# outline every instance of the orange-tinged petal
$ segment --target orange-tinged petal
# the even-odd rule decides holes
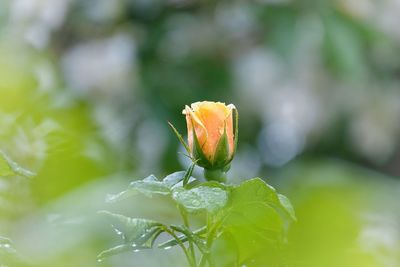
[[[184,111],[182,113],[186,115],[186,118],[188,130],[188,139],[189,147],[191,150],[191,152],[193,152],[194,140],[193,131],[193,127],[200,145],[203,147],[207,139],[207,131],[204,125],[200,119],[198,117],[192,110],[192,109],[187,106],[186,106]]]
[[[190,149],[190,151],[193,151],[193,127],[189,112],[185,114],[186,119],[188,134],[188,145]]]
[[[217,145],[224,131],[225,123],[227,116],[229,116],[229,109],[223,103],[205,102],[199,102],[192,105],[193,111],[202,122],[206,130],[208,135],[202,149],[204,154],[211,160],[212,160],[216,150]]]
[[[235,106],[231,104],[226,106],[224,103],[218,102],[202,101],[204,102],[198,102],[191,104],[191,107],[186,106],[182,113],[186,115],[186,118],[188,130],[188,142],[192,154],[193,152],[194,141],[193,128],[201,147],[202,152],[210,162],[213,162],[218,144],[225,130],[227,135],[229,150],[229,157],[227,160],[231,159],[234,153],[234,143],[233,117],[232,113]]]

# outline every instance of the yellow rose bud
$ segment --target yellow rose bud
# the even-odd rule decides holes
[[[232,112],[236,109],[234,105],[225,105],[225,103],[204,101],[191,104],[191,107],[186,106],[182,113],[186,115],[186,119],[188,132],[188,142],[191,155],[194,159],[198,161],[198,165],[208,169],[221,169],[227,166],[232,159],[235,152],[235,142],[237,137],[234,133],[233,117]]]

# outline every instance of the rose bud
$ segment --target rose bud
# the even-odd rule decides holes
[[[236,149],[237,135],[237,125],[235,125],[236,130],[234,133],[233,117],[232,112],[237,110],[233,104],[228,105],[218,102],[203,101],[191,104],[191,107],[186,106],[182,113],[186,115],[186,119],[188,132],[188,147],[192,158],[197,161],[197,165],[201,166],[206,170],[221,170],[225,171],[229,169],[229,165],[233,158]],[[235,117],[237,118],[237,112]]]

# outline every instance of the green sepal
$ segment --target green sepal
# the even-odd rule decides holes
[[[183,185],[185,188],[188,183],[195,167],[197,163],[197,159],[196,161],[193,161],[193,162],[185,173],[184,176],[183,181]]]
[[[172,123],[168,122],[169,125],[172,129],[180,142],[184,147],[186,151],[190,154],[190,149],[186,142],[184,140],[182,136],[179,132],[173,125]]]
[[[238,137],[238,124],[239,116],[238,111],[235,107],[234,112],[235,120],[234,129],[235,127],[234,134],[234,150],[232,154],[232,158],[233,158],[233,154],[237,151]]]
[[[224,167],[229,161],[230,160],[229,145],[228,139],[226,131],[226,125],[225,125],[223,134],[220,138],[217,145],[212,163],[212,169],[220,169]]]
[[[197,166],[198,165],[204,168],[210,168],[212,167],[212,163],[210,161],[204,154],[202,150],[202,147],[199,142],[195,131],[193,126],[193,148],[192,155],[197,162]]]

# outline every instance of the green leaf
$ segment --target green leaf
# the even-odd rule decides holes
[[[115,255],[130,251],[134,251],[137,249],[134,247],[131,246],[133,245],[126,244],[122,244],[103,251],[97,256],[98,261],[100,262],[104,260],[106,258]]]
[[[176,184],[183,180],[186,172],[184,171],[180,171],[169,174],[165,177],[162,182],[167,186],[170,188],[174,186]]]
[[[165,178],[164,177],[163,183],[167,186],[173,191],[177,188],[179,188],[183,187],[183,182],[185,178],[185,176],[192,172],[190,169],[188,169],[190,170],[177,172],[169,175]],[[199,181],[195,178],[191,176],[189,176],[185,179],[188,179],[186,186],[186,188],[190,187],[194,187],[195,185],[199,183]]]
[[[105,200],[109,203],[113,203],[127,198],[138,193],[144,194],[145,196],[150,197],[154,195],[170,195],[172,190],[175,188],[183,186],[183,180],[187,180],[187,184],[192,186],[196,180],[195,178],[190,176],[193,171],[194,167],[194,162],[187,171],[183,171],[175,172],[167,176],[160,182],[154,175],[151,175],[146,178],[142,180],[134,181],[129,185],[128,189],[121,192],[117,194],[109,194]]]
[[[117,194],[113,195],[108,195],[106,201],[110,203],[116,202],[127,198],[138,193],[141,193],[149,197],[153,197],[153,194],[165,195],[169,195],[171,192],[170,188],[167,184],[163,182],[158,180],[153,174],[142,180],[135,181],[129,184],[128,189]]]
[[[136,181],[132,182],[129,186],[130,189],[136,190],[150,197],[154,194],[157,194],[166,195],[170,194],[170,189],[167,185],[160,181],[158,181],[156,177],[152,175],[150,175],[150,176],[141,181]]]
[[[256,202],[260,204],[267,205],[276,210],[280,215],[288,217],[293,220],[296,220],[294,212],[289,200],[283,195],[279,196],[275,189],[260,178],[254,178],[244,182],[240,185],[234,188],[233,191],[235,192],[234,196],[241,199],[239,202],[242,203],[251,201]]]
[[[171,127],[178,139],[184,147],[186,151],[190,154],[190,149],[188,145],[187,145],[182,136],[176,128],[174,127],[172,123],[168,122],[169,126]]]
[[[273,233],[280,233],[282,229],[282,221],[279,214],[274,207],[277,203],[279,206],[279,201],[275,190],[260,179],[256,178],[251,180],[246,181],[240,185],[231,189],[230,205],[228,211],[227,222],[227,226],[251,227],[250,231],[256,231],[263,230]]]
[[[281,194],[278,194],[278,197],[282,207],[284,207],[284,208],[287,213],[291,218],[293,221],[297,221],[297,220],[294,209],[289,199],[285,196]]]
[[[152,248],[156,239],[164,230],[164,225],[158,222],[146,219],[131,218],[123,215],[118,214],[114,214],[107,211],[101,211],[98,213],[105,216],[110,222],[112,226],[116,233],[122,237],[124,244],[122,244],[104,251],[98,255],[98,260],[100,261],[107,257],[117,254],[129,251],[134,251],[134,252],[145,249]]]
[[[244,182],[238,186],[231,187],[230,194],[230,205],[227,211],[223,226],[225,231],[231,234],[235,239],[240,252],[239,253],[241,263],[257,254],[264,254],[269,251],[271,257],[275,257],[274,251],[278,249],[283,240],[285,228],[284,224],[286,217],[289,200],[286,198],[280,198],[275,189],[259,178],[255,178]],[[281,202],[281,199],[285,203],[285,207]]]
[[[160,223],[152,220],[136,218],[131,218],[123,215],[111,213],[107,211],[101,211],[98,213],[103,215],[107,218],[117,234],[121,236],[125,243],[130,244],[133,246],[141,246],[147,242],[149,238],[150,238],[158,232],[154,229],[160,230],[163,225]]]
[[[181,187],[178,187],[173,190],[172,196],[175,201],[179,204],[183,206],[188,212],[198,212],[204,210],[211,213],[215,213],[216,212],[225,206],[228,200],[228,193],[223,189],[218,187],[201,185],[197,187],[187,190]]]
[[[23,168],[20,166],[4,153],[4,152],[0,150],[0,177],[2,176],[4,177],[14,175],[19,175],[25,177],[33,177],[35,174],[32,172]]]

